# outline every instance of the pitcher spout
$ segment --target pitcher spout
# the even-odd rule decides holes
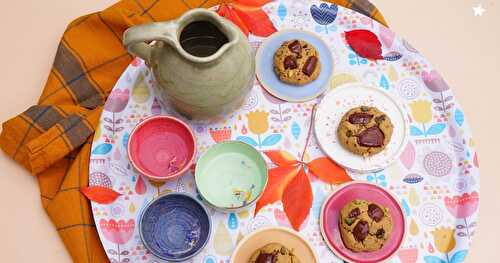
[[[232,47],[238,43],[240,33],[237,28],[228,24],[229,22],[215,13],[207,10],[199,8],[189,11],[178,19],[178,31],[177,33],[179,46],[177,46],[179,53],[186,59],[198,63],[205,63],[217,60],[220,57]]]

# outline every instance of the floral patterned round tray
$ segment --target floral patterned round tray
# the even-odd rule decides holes
[[[383,89],[404,101],[410,121],[410,138],[402,154],[395,163],[382,171],[374,173],[350,173],[352,179],[372,182],[387,189],[397,197],[403,207],[408,224],[406,241],[391,262],[459,263],[464,260],[475,232],[479,197],[479,173],[477,156],[468,126],[450,88],[435,69],[407,42],[373,20],[351,10],[318,1],[279,0],[266,4],[262,8],[269,18],[268,28],[305,30],[316,33],[330,46],[335,70],[330,85],[332,89],[344,83],[361,82]],[[162,114],[178,116],[173,110],[160,103],[154,92],[155,79],[141,60],[135,59],[121,76],[107,102],[93,144],[90,166],[90,184],[112,189],[121,195],[111,204],[92,204],[95,221],[102,243],[111,262],[161,262],[145,249],[140,239],[137,221],[143,207],[154,197],[166,192],[184,192],[196,195],[192,172],[162,185],[154,185],[132,169],[128,160],[126,146],[130,132],[138,122],[148,116]],[[256,83],[245,104],[237,111],[210,124],[190,123],[197,138],[199,155],[215,143],[228,140],[239,140],[252,145],[259,150],[279,150],[304,162],[310,162],[324,156],[311,132],[311,112],[319,99],[303,103],[287,103],[270,96]],[[190,262],[214,263],[228,262],[239,240],[259,228],[274,225],[291,227],[280,201],[262,208],[254,217],[253,208],[237,213],[222,214],[209,208],[213,223],[212,236],[206,248]],[[327,184],[311,175],[310,179],[313,192],[312,209],[300,228],[300,233],[311,243],[322,262],[343,262],[328,249],[322,238],[319,227],[319,217],[322,202],[336,186]],[[381,39],[384,54],[392,54],[376,63],[358,56],[345,42],[344,31],[361,28],[372,31]],[[249,41],[256,50],[264,38],[249,34]]]

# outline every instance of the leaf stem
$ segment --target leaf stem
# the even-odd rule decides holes
[[[316,113],[316,108],[317,104],[315,104],[312,109],[311,112],[311,118],[308,133],[306,140],[306,142],[301,156],[301,160],[300,160],[303,164],[305,154],[307,149],[307,147],[311,138],[312,133],[312,129],[314,121],[315,111]]]

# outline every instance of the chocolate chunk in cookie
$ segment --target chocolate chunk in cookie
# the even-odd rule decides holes
[[[380,222],[384,216],[384,213],[382,209],[378,206],[374,204],[370,204],[368,207],[368,214],[370,218],[377,222]]]
[[[377,230],[376,234],[375,234],[378,239],[380,239],[384,238],[385,234],[385,230],[381,228]]]
[[[315,56],[310,56],[312,57],[308,57],[303,67],[303,68],[302,72],[308,76],[310,77],[313,73],[316,68],[317,62],[318,62],[318,58]]]
[[[353,209],[352,209],[349,213],[348,217],[351,218],[357,218],[361,213],[360,209],[357,207]]]
[[[298,67],[297,63],[297,59],[293,56],[287,56],[284,61],[284,68],[287,69],[296,69]]]
[[[352,124],[368,124],[373,117],[373,115],[371,114],[360,112],[362,113],[355,113],[349,116],[349,122]]]
[[[256,261],[256,263],[276,263],[277,259],[277,254],[275,253],[261,253],[258,257]]]
[[[358,136],[358,141],[359,145],[367,147],[380,147],[383,145],[384,139],[384,134],[379,127],[375,126],[367,129],[361,132]]]
[[[293,251],[282,245],[278,243],[271,243],[262,247],[254,252],[248,262],[249,263],[279,263],[283,262],[294,263],[300,263],[300,261],[297,257],[293,252]]]
[[[369,231],[369,226],[368,222],[364,221],[361,221],[357,223],[357,224],[354,228],[352,233],[353,233],[354,238],[359,242],[361,242],[365,240],[368,235]]]
[[[302,47],[299,41],[297,40],[294,41],[288,45],[288,47],[290,51],[298,56],[300,56],[302,51]]]

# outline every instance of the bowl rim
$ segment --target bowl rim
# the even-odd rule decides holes
[[[197,162],[197,167],[196,167],[194,176],[196,185],[199,193],[203,200],[208,203],[211,207],[224,212],[228,212],[238,211],[245,208],[251,206],[260,199],[264,192],[267,186],[269,179],[267,163],[261,153],[251,145],[240,141],[234,140],[230,140],[228,141],[221,142],[212,146],[206,151],[201,155]],[[228,144],[237,144],[241,146],[246,147],[257,154],[258,158],[258,162],[260,162],[265,168],[264,176],[265,180],[263,184],[262,191],[251,201],[246,204],[246,205],[231,207],[218,206],[213,203],[204,196],[199,183],[200,169],[198,169],[198,164],[205,158],[207,158],[208,153],[217,147],[221,147]]]
[[[139,220],[138,229],[141,240],[147,250],[160,259],[175,262],[181,262],[189,259],[199,254],[206,246],[211,238],[212,232],[212,219],[205,205],[193,196],[187,193],[175,192],[165,193],[155,197],[146,204],[142,209],[139,216]],[[199,250],[192,254],[188,256],[183,258],[175,259],[170,258],[159,255],[153,250],[145,240],[144,235],[142,230],[142,226],[145,212],[156,202],[164,198],[172,197],[173,196],[181,196],[186,197],[191,200],[200,206],[204,212],[207,218],[208,226],[208,231],[207,236]]]
[[[285,29],[275,32],[262,42],[255,55],[256,67],[255,74],[262,88],[275,97],[284,101],[294,103],[301,103],[311,101],[328,92],[332,79],[336,71],[335,62],[335,58],[326,41],[318,34],[307,30],[295,29]],[[329,72],[324,72],[324,74],[329,76],[318,92],[303,98],[295,98],[284,95],[269,87],[273,86],[268,84],[268,82],[261,77],[265,70],[261,65],[263,54],[266,50],[269,50],[269,46],[275,38],[288,35],[294,35],[296,34],[303,34],[314,38],[326,48],[327,55],[331,58],[332,62],[331,68]],[[281,85],[294,89],[293,85],[285,83],[281,83]]]
[[[314,135],[321,150],[332,160],[343,168],[359,173],[367,173],[380,171],[394,164],[402,154],[410,139],[410,121],[407,115],[407,108],[402,100],[386,91],[373,85],[358,81],[359,82],[346,83],[324,93],[324,95],[321,99],[321,101],[317,103],[316,110],[313,116],[314,127],[313,128]],[[393,102],[393,103],[398,109],[403,118],[404,130],[404,136],[401,142],[401,144],[397,151],[391,159],[388,159],[384,165],[380,167],[373,167],[369,169],[362,169],[346,165],[344,161],[339,161],[338,157],[325,147],[324,141],[320,139],[321,132],[318,127],[319,117],[318,113],[321,107],[325,107],[328,98],[352,87],[357,87],[381,93]],[[381,154],[382,152],[375,155]]]
[[[397,253],[400,250],[404,243],[407,235],[406,230],[407,224],[407,220],[404,214],[404,210],[398,199],[395,194],[385,189],[374,183],[363,181],[352,181],[343,184],[327,196],[324,201],[321,208],[320,215],[320,230],[323,240],[331,251],[339,258],[346,262],[353,263],[357,263],[345,257],[338,252],[330,242],[325,230],[324,225],[324,214],[327,204],[332,197],[343,189],[350,187],[354,185],[363,184],[373,186],[379,189],[388,194],[395,201],[403,216],[403,232],[401,241],[398,246],[387,258],[379,262],[389,262]]]
[[[314,248],[299,232],[289,228],[281,226],[267,226],[269,227],[264,227],[257,230],[251,232],[241,240],[239,241],[237,245],[234,249],[230,259],[230,263],[234,263],[235,261],[236,252],[240,250],[244,243],[245,243],[250,239],[262,232],[264,232],[272,230],[277,230],[286,232],[300,239],[306,246],[310,251],[315,259],[316,263],[319,263],[318,257],[315,249]],[[266,244],[262,245],[265,246]]]
[[[197,143],[196,138],[192,130],[187,123],[175,117],[166,115],[159,115],[155,116],[151,116],[146,118],[135,126],[129,136],[127,144],[127,153],[129,160],[131,164],[138,172],[147,177],[155,181],[165,181],[170,179],[175,178],[183,174],[191,167],[194,162],[196,156],[197,150]],[[131,151],[131,144],[137,131],[145,125],[155,120],[173,121],[177,123],[184,127],[189,134],[193,141],[193,153],[191,157],[188,161],[183,168],[176,172],[164,177],[156,176],[146,172],[137,165],[134,156]]]

